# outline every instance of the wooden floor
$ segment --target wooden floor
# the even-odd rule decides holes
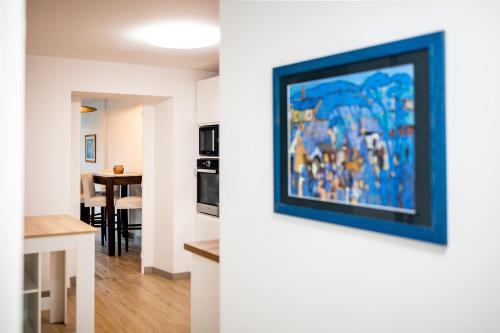
[[[186,333],[190,332],[190,280],[180,280],[172,281],[153,274],[140,275],[140,246],[139,242],[132,244],[128,253],[123,251],[121,257],[108,257],[98,235],[96,242],[95,332],[135,332],[157,332]],[[42,333],[63,333],[75,331],[75,288],[72,287],[68,300],[68,325],[48,323],[49,311],[42,311]]]

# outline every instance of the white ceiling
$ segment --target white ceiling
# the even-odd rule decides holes
[[[212,71],[218,71],[218,46],[191,50],[172,50],[159,48],[130,39],[130,32],[135,28],[156,23],[185,20],[218,25],[218,0],[27,0],[27,54],[107,61]]]

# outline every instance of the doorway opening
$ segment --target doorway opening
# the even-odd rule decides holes
[[[80,145],[80,172],[82,176],[82,196],[80,206],[80,213],[81,219],[97,228],[96,239],[96,252],[105,255],[111,255],[116,254],[125,256],[137,263],[137,271],[141,272],[140,263],[142,223],[142,180],[143,158],[143,118],[144,104],[142,100],[134,98],[93,98],[89,97],[81,98]],[[109,182],[113,182],[112,193],[108,193],[105,185]],[[92,179],[89,174],[93,176],[93,184],[88,184]],[[96,260],[100,260],[99,255]]]

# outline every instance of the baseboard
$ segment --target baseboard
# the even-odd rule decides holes
[[[179,280],[190,279],[190,272],[171,273],[157,268],[156,267],[148,266],[149,267],[144,267],[144,274],[155,274],[162,277],[166,278],[170,280]]]

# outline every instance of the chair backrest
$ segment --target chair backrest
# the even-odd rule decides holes
[[[129,195],[132,196],[142,196],[142,185],[140,184],[129,185]]]
[[[85,202],[96,195],[94,182],[93,179],[93,175],[90,173],[85,173],[81,175],[81,179],[83,188],[84,200]]]

